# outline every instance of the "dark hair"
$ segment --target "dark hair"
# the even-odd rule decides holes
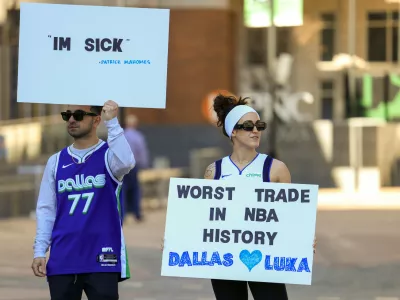
[[[97,115],[101,115],[102,109],[104,107],[100,106],[91,106],[90,109],[90,111],[97,114]]]
[[[235,107],[241,105],[247,105],[247,101],[248,97],[244,98],[241,97],[240,96],[238,100],[235,96],[225,96],[221,94],[220,94],[215,97],[213,107],[215,112],[216,112],[218,119],[217,125],[220,127],[222,126],[223,130],[223,134],[228,137],[228,134],[226,133],[225,126],[225,121],[226,117],[231,110]]]

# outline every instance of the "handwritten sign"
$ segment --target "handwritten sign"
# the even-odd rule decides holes
[[[247,179],[218,180],[184,179],[172,178],[170,182],[161,275],[169,276],[254,281],[310,285],[312,277],[313,251],[317,205],[318,185],[264,183],[255,180]]]
[[[169,21],[169,9],[130,8],[55,4],[21,3],[18,84],[18,102],[60,104],[103,105],[106,100],[114,100],[122,107],[165,108],[166,98]]]

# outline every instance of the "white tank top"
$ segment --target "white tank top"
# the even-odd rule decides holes
[[[216,166],[216,170],[214,179],[225,180],[237,177],[244,177],[266,182],[270,182],[269,177],[270,168],[272,164],[272,158],[265,154],[259,154],[241,171],[231,159],[230,156],[227,156],[218,161],[215,162]]]

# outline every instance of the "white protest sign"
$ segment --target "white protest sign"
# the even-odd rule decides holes
[[[313,250],[317,207],[318,185],[265,183],[249,179],[215,180],[171,178],[170,182],[161,275],[167,276],[254,281],[310,285],[312,280]]]
[[[169,9],[155,9],[52,4],[21,3],[18,78],[18,102],[57,104],[103,105],[107,100],[113,100],[123,107],[166,108],[166,98],[169,22]]]

